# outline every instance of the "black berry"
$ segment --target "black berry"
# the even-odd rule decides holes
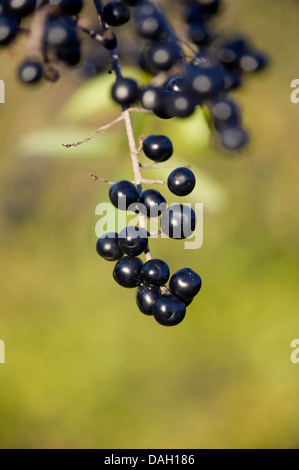
[[[167,206],[166,200],[158,190],[149,189],[142,192],[139,197],[139,202],[138,207],[139,211],[148,217],[158,217],[163,213]]]
[[[157,322],[164,326],[174,326],[182,322],[185,316],[186,311],[186,307],[184,303],[175,297],[170,295],[160,295],[154,304],[153,309],[153,315]]]
[[[117,208],[121,210],[128,210],[129,206],[138,203],[139,195],[137,189],[130,181],[122,180],[112,185],[109,191],[109,195],[111,203]]]
[[[171,140],[167,137],[163,135],[150,135],[143,141],[143,150],[146,156],[152,160],[158,162],[162,162],[168,160],[171,156],[173,152],[173,146]]]
[[[128,78],[119,78],[114,84],[112,88],[112,97],[114,101],[122,105],[129,105],[137,99],[138,91],[138,86],[135,80]]]
[[[174,194],[178,196],[185,196],[191,193],[195,187],[196,181],[194,173],[188,168],[181,167],[172,171],[168,178],[167,183],[169,190]]]
[[[40,81],[43,75],[43,68],[40,62],[33,60],[25,60],[25,61],[21,63],[18,70],[18,74],[20,79],[23,83],[32,84],[36,83]]]
[[[144,228],[140,228],[133,226],[128,226],[122,230],[119,234],[118,241],[119,246],[122,251],[128,255],[134,257],[139,255],[144,252],[148,245],[148,241],[147,232]]]
[[[160,290],[158,287],[152,286],[140,286],[137,288],[136,295],[136,302],[139,309],[143,314],[148,315],[153,315],[153,307],[155,302],[159,296],[160,294]]]
[[[118,243],[118,234],[114,232],[110,232],[101,236],[98,240],[96,246],[97,253],[106,260],[111,261],[115,261],[121,258],[124,253],[121,249]]]
[[[103,11],[103,15],[105,22],[111,26],[119,26],[124,24],[128,22],[130,18],[131,14],[130,15],[130,10],[126,5],[121,2],[117,1],[112,1],[108,3],[104,7]]]
[[[146,284],[157,286],[162,286],[168,281],[170,274],[169,268],[166,262],[160,259],[151,259],[144,264],[141,271],[141,280]]]
[[[248,144],[249,140],[249,136],[247,132],[243,129],[239,127],[233,127],[225,129],[220,135],[221,137],[221,143],[224,148],[231,151],[235,151],[239,150],[243,148]]]
[[[183,239],[189,237],[194,231],[196,227],[196,217],[195,213],[192,208],[186,205],[177,204],[173,204],[164,211],[161,217],[161,228],[164,234],[170,238],[179,239]]]
[[[143,264],[140,258],[126,256],[118,260],[114,268],[113,275],[116,282],[122,286],[128,288],[133,288],[139,286],[140,282],[141,271]]]
[[[9,44],[16,36],[18,32],[19,26],[18,24],[12,16],[8,15],[4,15],[0,16],[0,46],[3,46]]]
[[[177,297],[183,301],[187,301],[193,298],[197,295],[201,288],[202,282],[200,276],[190,268],[184,268],[174,273],[171,278],[169,283],[169,287],[172,294]]]
[[[32,13],[36,7],[36,0],[9,0],[8,2],[8,6],[10,10],[13,15],[21,18],[26,16]]]

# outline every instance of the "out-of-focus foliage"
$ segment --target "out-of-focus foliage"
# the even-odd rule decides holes
[[[298,447],[298,427],[299,423],[298,386],[299,366],[290,362],[290,341],[298,336],[299,217],[298,212],[298,124],[299,106],[290,102],[290,83],[298,73],[296,50],[298,39],[299,4],[295,1],[267,0],[247,0],[236,2],[227,0],[228,8],[218,26],[229,33],[238,26],[253,36],[256,44],[270,53],[273,61],[270,70],[249,82],[236,97],[244,108],[245,122],[253,137],[251,146],[244,154],[231,157],[207,145],[208,133],[199,114],[197,130],[195,121],[162,122],[151,116],[134,116],[135,135],[164,132],[172,138],[175,150],[175,164],[191,164],[197,176],[199,202],[204,202],[204,245],[199,251],[183,250],[183,242],[156,239],[151,244],[154,257],[164,257],[172,271],[188,265],[203,275],[203,287],[198,299],[189,308],[187,317],[181,325],[170,329],[159,326],[153,319],[142,316],[135,306],[134,291],[122,289],[112,279],[112,265],[99,259],[95,251],[95,206],[102,201],[108,201],[108,187],[90,181],[89,171],[111,179],[132,178],[127,144],[122,122],[78,149],[65,149],[62,144],[82,139],[91,131],[117,117],[118,110],[112,105],[89,114],[76,108],[75,96],[80,96],[77,82],[68,74],[55,84],[33,90],[21,87],[15,79],[15,68],[22,54],[17,47],[13,53],[0,52],[1,76],[7,86],[6,105],[0,105],[0,221],[0,337],[6,344],[6,365],[0,364],[0,446],[4,448],[39,448],[66,447],[133,448]],[[166,176],[156,171],[143,170],[146,177]],[[170,201],[169,192],[163,187],[162,191]]]

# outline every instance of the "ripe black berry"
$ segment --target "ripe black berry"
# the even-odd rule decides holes
[[[75,30],[71,26],[71,24],[68,17],[61,17],[52,19],[48,23],[46,33],[46,41],[49,46],[58,47],[72,47],[76,40],[76,34]]]
[[[228,66],[231,67],[237,66],[240,58],[250,50],[250,46],[245,38],[237,37],[224,43],[219,47],[218,54],[219,60]]]
[[[129,256],[134,257],[139,255],[144,252],[148,245],[148,241],[147,232],[144,228],[140,227],[140,228],[133,226],[128,226],[119,233],[118,242],[120,249]]]
[[[195,104],[194,99],[193,99],[186,94],[182,93],[172,93],[172,95],[169,100],[167,109],[168,113],[172,116],[183,118],[189,117],[194,112],[195,108]]]
[[[207,45],[211,40],[212,39],[211,34],[208,28],[205,24],[201,23],[195,23],[190,26],[189,34],[190,40],[198,46]]]
[[[189,82],[190,90],[195,99],[200,103],[202,101],[214,96],[222,90],[224,89],[225,84],[222,71],[220,67],[215,66],[210,68],[202,66],[198,66],[193,68],[188,78]]]
[[[121,249],[118,243],[118,234],[114,232],[110,232],[101,236],[98,240],[96,246],[97,253],[106,260],[111,261],[115,261],[121,258],[124,253]]]
[[[173,44],[169,43],[158,43],[160,44],[155,44],[149,49],[148,54],[148,59],[153,67],[159,70],[166,71],[170,69],[175,63],[179,58],[179,53],[177,48]]]
[[[137,288],[136,295],[136,302],[139,309],[143,314],[148,315],[153,315],[153,307],[155,302],[159,296],[160,294],[160,290],[158,287],[152,286],[140,286]]]
[[[159,99],[156,106],[152,109],[154,114],[158,117],[162,119],[170,119],[174,117],[175,115],[175,111],[173,110],[172,101],[174,93],[171,92],[167,90],[161,90],[160,93]]]
[[[13,15],[20,18],[24,17],[32,13],[34,10],[36,6],[36,0],[9,0],[8,3],[8,7]]]
[[[248,144],[249,140],[249,136],[247,132],[243,129],[239,127],[232,127],[226,129],[222,131],[220,135],[221,137],[221,143],[224,148],[228,150],[235,151],[239,150],[246,146]]]
[[[173,204],[164,211],[161,217],[161,228],[164,234],[170,238],[179,239],[183,239],[189,237],[194,231],[196,227],[196,217],[195,213],[192,208],[186,205],[177,204]]]
[[[139,195],[137,190],[135,186],[131,182],[123,180],[112,185],[109,191],[109,196],[112,204],[117,208],[121,210],[128,210],[129,206],[138,202]]]
[[[161,17],[153,6],[148,3],[143,2],[136,11],[134,19],[135,28],[137,33],[141,36],[148,39],[154,40],[158,39],[163,31],[163,22]]]
[[[112,1],[108,3],[104,6],[103,12],[103,16],[106,23],[112,26],[119,26],[124,24],[128,22],[130,18],[131,14],[130,13],[130,9],[124,4],[118,1]]]
[[[134,257],[126,256],[118,260],[114,268],[113,275],[114,278],[117,283],[124,287],[129,288],[137,287],[140,283],[141,270],[143,265],[142,261],[138,258]]]
[[[40,62],[33,60],[26,60],[21,63],[19,67],[18,72],[19,77],[23,83],[31,84],[36,83],[41,80],[41,79],[43,75],[43,68]]]
[[[158,162],[162,162],[168,160],[171,156],[173,152],[173,146],[171,140],[167,137],[163,135],[150,135],[143,141],[143,150],[146,156],[152,160]]]
[[[138,86],[135,80],[128,78],[119,78],[114,84],[112,88],[112,97],[114,101],[122,105],[128,105],[135,101],[137,97],[138,91]]]
[[[141,271],[141,279],[143,283],[155,286],[162,286],[168,281],[170,274],[169,268],[166,262],[160,259],[151,259],[144,264]]]
[[[233,101],[226,99],[218,99],[211,102],[209,106],[216,130],[220,132],[223,129],[230,127],[235,127],[241,123],[240,112],[239,108]]]
[[[168,178],[167,183],[169,190],[174,194],[178,196],[185,196],[191,193],[195,187],[196,181],[194,173],[188,168],[181,167],[176,169],[172,171]]]
[[[202,282],[200,276],[190,268],[184,268],[174,273],[171,278],[169,284],[169,288],[172,294],[177,297],[183,301],[189,300],[193,298],[197,295],[201,288]]]
[[[153,309],[153,315],[157,322],[164,326],[174,326],[182,322],[185,316],[186,311],[186,307],[184,303],[175,297],[170,295],[160,295],[154,304]]]
[[[242,72],[251,73],[259,71],[264,69],[267,64],[267,59],[265,55],[257,52],[249,52],[243,55],[242,55],[239,61],[239,65]]]
[[[19,27],[18,24],[12,16],[6,14],[0,16],[0,46],[3,46],[9,44],[16,36],[18,32]]]
[[[165,199],[160,192],[152,189],[149,189],[142,192],[139,197],[139,201],[142,205],[138,204],[139,211],[148,217],[157,217],[161,215],[167,207],[167,203]]]

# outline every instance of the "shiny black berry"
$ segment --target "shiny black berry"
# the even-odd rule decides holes
[[[43,68],[40,62],[33,60],[28,60],[30,59],[23,61],[20,65],[18,71],[18,75],[20,79],[23,83],[29,84],[33,84],[39,82],[41,79],[43,75]]]
[[[182,322],[185,316],[186,311],[186,307],[184,303],[175,297],[170,295],[160,295],[154,304],[153,309],[153,315],[157,322],[164,326],[174,326]]]
[[[101,236],[98,240],[96,246],[97,253],[106,260],[111,261],[115,261],[121,258],[124,253],[121,249],[118,243],[118,234],[114,232],[110,232]]]
[[[139,211],[148,217],[157,217],[161,215],[167,207],[167,203],[166,200],[158,190],[149,189],[142,192],[139,197],[139,202],[138,207]]]
[[[131,288],[138,287],[141,281],[140,277],[141,275],[141,271],[143,264],[140,258],[125,256],[119,260],[114,267],[113,276],[116,282],[122,286],[127,288]]]
[[[141,279],[143,283],[155,286],[162,286],[168,281],[170,274],[169,268],[166,262],[160,259],[151,259],[144,264],[141,271]]]
[[[150,135],[143,141],[143,150],[146,156],[150,159],[157,162],[162,162],[168,160],[171,156],[173,152],[173,146],[171,140],[167,136],[161,135]]]
[[[194,231],[196,227],[196,217],[195,213],[192,208],[186,205],[177,204],[173,204],[164,211],[161,217],[161,228],[164,234],[170,238],[179,239],[183,239],[189,237]]]
[[[189,169],[184,167],[180,167],[172,171],[168,178],[167,183],[169,190],[174,194],[178,196],[185,196],[191,193],[194,188],[196,183],[196,179],[194,173]]]
[[[108,3],[104,6],[103,12],[103,16],[106,23],[111,26],[119,26],[124,24],[128,22],[130,18],[131,14],[130,13],[130,9],[123,3],[119,1],[112,1]]]
[[[183,301],[187,301],[194,298],[197,295],[201,288],[202,282],[200,276],[196,272],[189,268],[184,268],[174,273],[171,278],[169,284],[169,288],[172,294],[177,297]]]
[[[139,309],[143,314],[148,315],[153,315],[153,307],[155,302],[159,296],[160,294],[160,290],[158,287],[152,286],[139,286],[136,292],[136,302]]]
[[[143,227],[128,226],[119,232],[118,242],[120,249],[129,256],[134,257],[139,255],[144,252],[148,245],[147,231]]]
[[[119,104],[124,105],[128,105],[132,103],[137,99],[138,91],[138,86],[136,81],[132,79],[128,78],[119,78],[114,84],[112,88],[112,96],[113,100]]]
[[[112,204],[117,208],[121,210],[128,210],[129,206],[138,203],[139,195],[137,189],[130,181],[123,180],[116,183],[110,187],[109,193],[109,197]]]

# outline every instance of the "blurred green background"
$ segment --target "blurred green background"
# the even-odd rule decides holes
[[[0,447],[5,448],[295,448],[299,446],[299,366],[290,362],[290,341],[299,336],[298,282],[299,276],[298,145],[299,106],[290,102],[290,82],[299,76],[296,46],[298,42],[299,5],[296,0],[227,0],[227,11],[223,13],[220,28],[228,33],[240,30],[252,36],[256,45],[272,56],[272,66],[266,73],[248,78],[235,98],[244,109],[244,120],[252,135],[252,144],[242,155],[229,156],[208,145],[208,133],[199,114],[198,120],[167,122],[149,116],[133,117],[136,133],[166,133],[173,139],[176,164],[191,163],[197,177],[197,200],[204,203],[204,245],[199,251],[183,250],[183,243],[172,240],[152,240],[153,256],[165,258],[172,271],[188,266],[199,272],[203,279],[203,289],[197,300],[193,302],[183,323],[175,328],[166,328],[139,313],[135,304],[134,291],[121,288],[112,279],[112,264],[101,260],[95,252],[95,206],[102,201],[108,201],[108,187],[93,182],[88,178],[89,171],[111,179],[132,178],[123,124],[119,124],[78,149],[65,150],[60,144],[79,140],[97,127],[117,117],[117,108],[96,92],[99,83],[91,83],[77,92],[79,85],[68,70],[57,84],[32,89],[19,86],[14,71],[24,53],[17,46],[0,54],[0,77],[6,82],[6,105],[0,105],[0,310],[0,337],[6,344],[6,364],[0,364]],[[153,178],[148,169],[145,177]]]

